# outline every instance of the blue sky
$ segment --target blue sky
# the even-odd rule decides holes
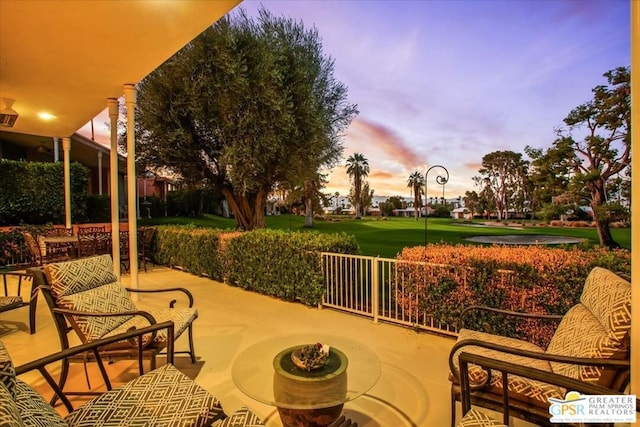
[[[405,181],[413,170],[425,171],[432,165],[441,164],[449,170],[450,180],[445,189],[445,197],[456,197],[474,189],[471,177],[477,174],[483,155],[499,150],[522,152],[527,145],[540,148],[548,147],[555,138],[554,130],[572,108],[590,99],[593,86],[605,83],[603,73],[616,67],[630,65],[630,6],[627,0],[461,1],[378,1],[245,0],[240,6],[252,14],[262,5],[277,16],[283,15],[316,27],[322,39],[325,53],[335,59],[335,76],[349,87],[349,101],[358,105],[360,112],[345,135],[345,158],[356,151],[368,157],[371,170],[368,180],[376,195],[410,195]],[[331,174],[327,192],[348,193],[349,184],[344,167],[336,167]],[[429,176],[428,194],[441,194],[442,188],[435,183],[436,169]]]
[[[474,188],[472,178],[478,171],[483,156],[497,150],[523,151],[525,146],[547,148],[555,138],[555,130],[571,109],[591,99],[591,88],[606,82],[602,74],[614,67],[630,65],[630,5],[628,0],[551,0],[533,1],[461,0],[455,1],[387,0],[292,0],[245,0],[239,5],[254,16],[261,5],[276,15],[301,20],[308,28],[315,26],[323,42],[323,51],[335,60],[335,76],[349,88],[349,102],[357,104],[360,112],[345,134],[345,148],[343,162],[330,173],[326,192],[347,195],[349,187],[344,160],[356,151],[368,158],[371,171],[367,180],[377,196],[411,195],[405,181],[414,170],[425,172],[431,166],[440,164],[448,169],[451,178],[445,188],[445,197],[457,197]],[[428,195],[442,195],[442,187],[435,184],[435,169],[429,176]]]

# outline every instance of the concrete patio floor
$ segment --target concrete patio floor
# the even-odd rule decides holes
[[[329,334],[347,337],[366,345],[377,354],[381,362],[381,376],[375,386],[366,394],[344,405],[344,413],[363,427],[450,426],[448,358],[454,339],[387,324],[375,324],[369,319],[329,309],[321,309],[286,302],[176,270],[152,265],[147,273],[141,271],[139,278],[140,288],[181,286],[187,288],[193,293],[199,316],[194,325],[194,340],[198,362],[192,365],[187,356],[178,355],[174,364],[219,399],[228,414],[243,406],[251,408],[271,427],[281,425],[275,408],[253,400],[236,388],[231,378],[231,367],[234,360],[244,349],[267,338],[304,333],[313,339],[314,334]],[[1,313],[0,336],[17,366],[59,350],[57,333],[44,299],[40,295],[38,303],[36,335],[28,334],[28,308]],[[128,361],[121,361],[108,365],[110,376],[116,378],[114,385],[133,378],[137,375],[136,363]],[[87,389],[82,364],[72,364],[71,389]],[[38,373],[22,377],[46,396],[51,395]],[[95,364],[87,364],[94,389],[101,389]],[[178,341],[176,350],[187,349],[187,339],[184,335]],[[142,307],[147,304],[154,304],[154,299],[145,295],[138,303]],[[83,398],[74,397],[74,405],[79,406]],[[123,282],[128,286],[129,276],[123,275]],[[159,357],[158,366],[165,362]],[[530,425],[525,423],[517,423],[513,425]]]

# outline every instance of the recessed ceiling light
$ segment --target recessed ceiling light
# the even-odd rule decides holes
[[[37,114],[43,120],[52,120],[56,118],[55,116],[49,113],[43,112]]]

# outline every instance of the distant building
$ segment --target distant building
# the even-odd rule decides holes
[[[469,209],[462,207],[458,208],[456,208],[451,211],[451,217],[455,219],[473,219],[473,214]]]

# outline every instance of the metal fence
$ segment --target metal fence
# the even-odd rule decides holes
[[[416,270],[431,275],[438,275],[439,270],[448,270],[450,266],[396,260],[385,258],[331,253],[323,252],[321,256],[326,286],[326,290],[322,305],[365,316],[371,317],[374,322],[384,321],[454,336],[458,334],[456,328],[436,321],[427,313],[420,309],[419,292],[407,292],[407,276]]]

